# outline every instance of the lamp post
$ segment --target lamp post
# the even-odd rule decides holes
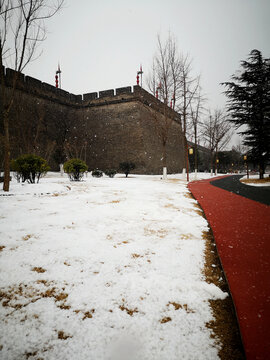
[[[249,179],[248,165],[247,156],[248,155],[244,155],[243,157],[245,162],[246,162],[247,175],[247,179]]]
[[[217,157],[216,162],[215,171],[215,175],[217,175],[218,169],[219,160]]]
[[[139,74],[141,78],[141,88],[142,86],[142,76],[143,72],[142,69],[142,65],[140,65],[140,71],[137,72],[137,85],[139,85]]]
[[[192,147],[188,145],[188,142],[187,144],[186,158],[187,174],[187,182],[189,182],[189,164],[188,157],[189,153],[191,156],[193,153],[193,149]]]

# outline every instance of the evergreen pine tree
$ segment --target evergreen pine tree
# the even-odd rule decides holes
[[[260,178],[263,178],[265,167],[270,158],[270,59],[264,59],[259,50],[252,50],[247,61],[241,61],[242,71],[232,76],[233,82],[222,83],[228,88],[225,92],[228,98],[229,121],[233,122],[237,129],[244,125],[239,134],[242,134],[244,138],[243,144],[250,148],[249,154],[250,160],[254,161],[259,165],[260,173]]]

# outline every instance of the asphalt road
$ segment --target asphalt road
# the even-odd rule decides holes
[[[211,181],[210,183],[215,186],[228,191],[252,200],[268,205],[270,205],[270,187],[262,187],[264,186],[258,187],[254,186],[246,185],[240,182],[240,178],[244,175],[234,175],[232,176],[224,177],[224,178]]]

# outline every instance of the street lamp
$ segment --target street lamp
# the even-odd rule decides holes
[[[189,182],[189,165],[188,158],[188,154],[192,155],[193,153],[193,148],[187,144],[186,159],[187,157],[186,161],[187,167],[187,182]]]
[[[219,160],[220,159],[216,159],[215,173],[216,176],[217,174],[218,168]]]
[[[246,163],[247,175],[247,179],[249,179],[248,165],[247,156],[248,155],[244,155],[243,158]]]

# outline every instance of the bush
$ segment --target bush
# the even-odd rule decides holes
[[[123,162],[119,164],[119,167],[120,171],[124,172],[127,178],[130,171],[135,169],[135,164],[132,162]]]
[[[106,176],[111,177],[109,178],[113,178],[116,174],[118,172],[114,169],[106,169],[108,170],[104,170],[106,171],[104,172]]]
[[[89,169],[88,168],[85,162],[79,159],[75,158],[74,159],[70,159],[70,160],[64,163],[64,170],[68,175],[71,181],[79,181],[82,179],[84,172],[85,172]]]
[[[32,154],[27,154],[21,156],[16,159],[11,161],[11,169],[16,172],[15,176],[18,182],[22,179],[22,182],[35,183],[36,179],[38,184],[40,178],[46,175],[50,168],[47,163],[47,161],[39,156]]]
[[[96,169],[92,171],[92,175],[93,177],[97,177],[98,178],[103,176],[103,172],[101,170],[97,169]]]

